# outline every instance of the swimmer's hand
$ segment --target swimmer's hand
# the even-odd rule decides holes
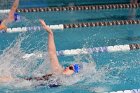
[[[39,20],[44,29],[49,33],[52,33],[52,31],[50,27],[45,24],[47,23],[43,22],[45,21],[41,19]]]

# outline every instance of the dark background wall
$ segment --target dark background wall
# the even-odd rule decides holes
[[[20,8],[31,7],[40,7],[55,6],[61,6],[76,5],[87,5],[91,4],[94,5],[103,4],[107,4],[122,3],[130,3],[132,1],[136,1],[134,0],[20,0]],[[10,8],[11,5],[14,0],[0,0],[0,8],[2,9],[6,8]],[[140,2],[140,0],[136,0],[139,2]]]

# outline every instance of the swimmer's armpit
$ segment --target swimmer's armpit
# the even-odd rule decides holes
[[[7,20],[8,24],[9,23],[13,21],[14,21],[14,15],[16,11],[16,9],[17,9],[19,4],[19,0],[15,0],[15,2],[13,4],[12,9],[11,7]]]
[[[14,79],[10,76],[0,76],[0,83],[9,82],[13,80]]]

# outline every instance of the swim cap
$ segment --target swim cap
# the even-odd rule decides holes
[[[80,68],[79,64],[75,64],[73,65],[74,69],[74,72],[77,73],[79,72]]]
[[[14,15],[14,19],[15,21],[20,20],[20,15],[16,13]]]

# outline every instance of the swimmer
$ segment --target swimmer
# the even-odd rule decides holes
[[[15,13],[17,8],[18,8],[19,2],[19,0],[15,0],[15,2],[13,4],[12,8],[11,8],[7,18],[6,18],[2,20],[0,20],[0,33],[1,31],[4,32],[8,29],[7,28],[8,23],[10,23],[14,21],[16,21],[20,18],[18,14]]]
[[[41,24],[48,34],[48,52],[50,59],[51,66],[52,72],[51,74],[47,74],[40,77],[32,77],[24,78],[24,79],[29,81],[32,80],[40,81],[41,80],[48,80],[52,77],[58,75],[64,75],[69,76],[79,72],[81,68],[80,64],[73,64],[69,66],[68,66],[65,68],[63,68],[59,62],[56,51],[56,47],[55,45],[53,31],[49,28],[51,27],[47,26],[45,22],[43,21],[45,20],[39,20]],[[2,76],[4,77],[0,77],[0,82],[3,82],[8,81],[8,83],[11,79],[11,81],[14,80],[11,76],[7,77],[9,76]],[[61,86],[56,84],[52,85],[50,85],[48,86],[54,87]]]
[[[47,26],[45,22],[43,21],[45,20],[40,20],[40,22],[43,27],[48,33],[48,51],[50,59],[52,71],[53,71],[53,74],[58,74],[71,75],[75,73],[78,73],[80,69],[78,64],[74,64],[69,66],[64,69],[63,69],[58,60],[57,54],[56,51],[56,47],[54,42],[54,38],[53,31],[49,28],[51,27]]]
[[[56,47],[55,45],[53,31],[49,28],[51,27],[47,26],[45,22],[43,21],[45,20],[41,20],[41,19],[39,20],[44,29],[48,32],[48,52],[50,59],[51,64],[52,74],[47,74],[41,77],[38,77],[26,78],[26,80],[38,80],[36,81],[41,80],[49,80],[50,77],[54,75],[64,75],[69,76],[75,73],[78,73],[80,69],[80,65],[78,64],[73,64],[63,69],[59,62],[56,51]]]

